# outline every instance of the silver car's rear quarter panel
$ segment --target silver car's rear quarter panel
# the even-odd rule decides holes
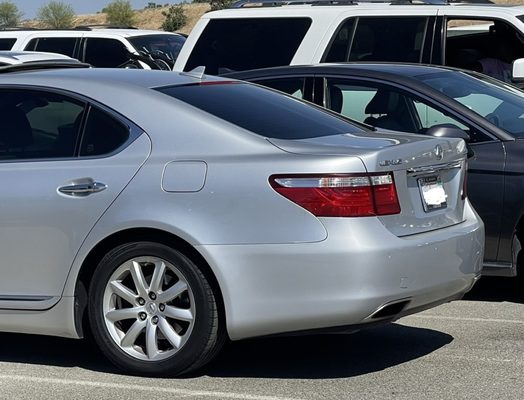
[[[197,247],[211,265],[221,286],[225,304],[228,333],[233,340],[264,335],[372,322],[366,318],[385,303],[406,298],[411,300],[404,311],[430,304],[436,305],[469,290],[480,272],[484,245],[484,226],[468,202],[465,207],[465,221],[450,227],[407,237],[399,238],[388,232],[377,218],[321,218],[328,232],[328,237],[324,242],[306,244],[203,246]]]

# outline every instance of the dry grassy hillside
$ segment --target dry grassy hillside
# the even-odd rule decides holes
[[[165,18],[161,13],[169,7],[161,7],[163,8],[137,10],[135,18],[135,26],[142,29],[160,29],[161,26]],[[209,4],[201,4],[185,4],[184,6],[188,20],[187,24],[179,31],[188,34],[199,18],[202,15],[209,10]],[[107,23],[105,14],[99,12],[98,14],[78,15],[75,20],[75,25],[92,25],[105,24]]]

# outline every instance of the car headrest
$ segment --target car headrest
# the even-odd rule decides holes
[[[368,104],[365,109],[365,114],[387,114],[393,111],[396,107],[398,103],[399,99],[399,94],[390,92],[383,90],[378,90],[374,96]]]

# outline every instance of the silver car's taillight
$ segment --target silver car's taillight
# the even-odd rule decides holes
[[[283,196],[304,208],[316,216],[323,217],[354,217],[388,215],[400,213],[400,206],[392,173],[382,173],[378,174],[343,174],[273,175],[268,179],[273,189]]]

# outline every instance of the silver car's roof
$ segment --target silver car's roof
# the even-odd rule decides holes
[[[60,87],[66,89],[69,85],[73,91],[76,87],[75,83],[88,81],[93,84],[101,83],[105,85],[115,87],[120,85],[150,88],[173,85],[182,85],[201,82],[202,81],[220,81],[226,79],[209,76],[205,76],[201,79],[186,73],[182,73],[150,70],[126,69],[107,69],[103,68],[91,69],[57,69],[41,71],[35,71],[15,73],[0,74],[0,84],[16,83],[19,84],[30,84],[48,86],[59,84]]]

